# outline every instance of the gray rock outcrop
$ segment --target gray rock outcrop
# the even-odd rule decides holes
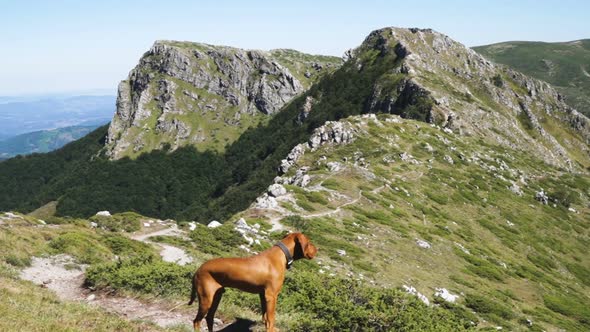
[[[260,114],[272,115],[294,97],[304,91],[310,82],[341,63],[337,57],[318,57],[309,60],[307,55],[291,50],[277,50],[268,52],[186,42],[158,41],[143,56],[127,78],[119,84],[116,113],[109,128],[105,151],[111,160],[160,148],[165,144],[170,144],[172,149],[189,144],[209,146],[228,142],[216,143],[215,138],[235,137],[227,131],[240,132],[247,129],[242,123],[255,124],[261,119]],[[309,77],[301,75],[304,70],[312,70]]]

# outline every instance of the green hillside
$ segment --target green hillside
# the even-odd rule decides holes
[[[475,47],[473,49],[493,61],[507,65],[530,76],[543,80],[553,85],[566,97],[566,101],[579,111],[590,117],[590,39],[558,43],[532,42],[506,42]]]
[[[43,153],[55,150],[63,146],[68,143],[78,139],[86,135],[99,126],[72,126],[50,130],[38,131],[20,135],[1,141],[0,142],[0,158],[5,159],[19,155],[24,155],[34,153]]]
[[[567,107],[551,86],[503,66],[497,66],[444,35],[431,30],[386,28],[372,32],[339,68],[328,73],[258,126],[249,128],[221,151],[200,150],[190,145],[173,149],[169,144],[131,158],[107,159],[105,149],[106,126],[56,151],[11,159],[0,163],[0,211],[34,212],[29,216],[0,215],[1,262],[8,269],[22,269],[32,264],[32,257],[68,254],[79,264],[88,264],[84,286],[90,291],[151,301],[157,299],[182,315],[195,310],[181,306],[187,298],[190,275],[201,262],[217,256],[245,256],[268,248],[288,231],[304,231],[319,248],[317,260],[296,262],[289,274],[279,301],[278,326],[286,331],[497,331],[586,331],[590,329],[590,260],[586,252],[590,241],[590,120]],[[218,314],[224,321],[259,320],[258,296],[228,291]],[[179,249],[194,260],[187,266],[161,260],[155,253],[166,245]],[[167,227],[168,233],[153,233],[149,246],[136,235]],[[212,219],[224,223],[218,228],[205,227]],[[113,213],[112,217],[94,215],[103,209]],[[280,56],[294,56],[289,50]]]

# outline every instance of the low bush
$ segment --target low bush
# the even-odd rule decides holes
[[[303,316],[288,330],[305,331],[460,331],[468,329],[469,322],[452,312],[439,307],[428,307],[416,298],[405,294],[395,289],[381,289],[364,286],[352,280],[336,278],[328,278],[310,271],[297,271],[297,273],[288,275],[279,302],[281,311],[295,312]]]
[[[194,272],[194,268],[190,266],[182,266],[172,263],[164,262],[152,255],[139,255],[134,257],[120,260],[116,262],[112,262],[94,265],[89,267],[86,272],[86,276],[85,285],[99,289],[106,289],[118,291],[128,291],[161,296],[183,296],[188,298],[191,287],[191,279]]]
[[[566,296],[562,295],[545,295],[543,298],[546,307],[553,311],[569,317],[576,320],[590,329],[590,307],[588,301],[572,294]]]
[[[579,264],[573,263],[569,263],[571,264],[566,264],[568,271],[569,271],[578,278],[581,282],[587,286],[590,286],[590,269]]]
[[[107,230],[115,232],[121,231],[132,232],[140,230],[140,219],[144,217],[136,213],[132,212],[123,212],[125,213],[120,213],[109,216],[100,216],[96,215],[88,219],[92,222],[95,222],[99,227]]]
[[[506,306],[481,295],[471,294],[467,294],[465,298],[465,302],[466,306],[470,308],[479,313],[491,318],[499,317],[505,320],[510,320],[514,318],[514,314],[510,308]]]
[[[200,225],[188,235],[194,242],[196,246],[200,251],[218,256],[227,256],[234,249],[247,242],[245,240],[237,231],[235,231],[232,224],[228,223],[216,228],[210,228]]]
[[[97,236],[91,234],[79,232],[70,232],[68,233],[62,234],[54,238],[48,243],[49,247],[56,251],[58,253],[68,254],[76,258],[80,263],[87,264],[98,263],[112,258],[112,252],[100,242]]]

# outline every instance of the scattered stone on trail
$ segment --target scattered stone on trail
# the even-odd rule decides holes
[[[337,249],[336,252],[341,256],[346,256],[346,251],[342,249]]]

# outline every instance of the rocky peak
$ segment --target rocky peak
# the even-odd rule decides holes
[[[221,149],[249,127],[258,123],[266,116],[274,114],[286,103],[309,87],[314,80],[337,67],[341,60],[335,57],[313,56],[290,50],[258,51],[197,43],[170,41],[156,41],[152,47],[145,53],[126,79],[119,84],[116,113],[111,123],[107,139],[106,154],[113,159],[136,155],[170,144],[173,149],[186,145],[194,145],[198,148],[208,148]]]
[[[450,129],[459,134],[480,136],[492,143],[499,143],[513,148],[534,151],[549,163],[573,170],[576,163],[583,168],[590,154],[590,120],[565,104],[562,97],[548,84],[491,62],[472,50],[444,35],[430,29],[383,28],[372,32],[358,48],[353,51],[351,59],[360,71],[371,64],[366,60],[376,53],[380,56],[392,55],[396,57],[396,63],[388,74],[375,82],[373,95],[370,101],[370,111],[392,113],[433,123]],[[566,136],[573,136],[569,139],[562,139]]]

